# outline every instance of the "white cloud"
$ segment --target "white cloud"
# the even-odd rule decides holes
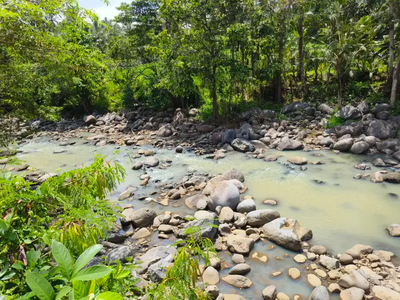
[[[123,2],[131,2],[128,0],[109,0],[110,4],[108,6],[101,0],[79,0],[79,3],[81,7],[92,9],[98,15],[101,20],[105,18],[111,19],[115,17],[119,12],[116,8]]]

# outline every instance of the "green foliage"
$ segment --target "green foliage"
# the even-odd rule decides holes
[[[82,253],[85,249],[98,243],[100,238],[104,238],[108,230],[113,226],[118,215],[118,208],[106,199],[106,194],[114,189],[125,176],[125,171],[120,165],[106,161],[105,157],[97,156],[93,164],[87,167],[67,172],[57,177],[50,178],[36,189],[32,189],[30,184],[21,177],[7,173],[0,174],[0,209],[3,213],[0,223],[0,233],[2,237],[0,241],[0,267],[5,269],[2,276],[6,274],[13,274],[10,278],[0,281],[0,294],[17,295],[26,291],[26,286],[22,278],[24,271],[32,271],[35,267],[39,272],[48,270],[45,264],[49,259],[47,253],[40,255],[44,248],[51,245],[53,239],[64,244],[74,256]],[[76,269],[70,274],[66,265],[70,265],[65,252],[59,245],[53,243],[57,250],[54,257],[58,262],[62,273],[66,278],[75,274]],[[87,257],[92,257],[96,254],[86,252],[82,259],[77,260],[76,265],[80,269],[85,265]],[[60,256],[65,258],[61,261]]]
[[[212,241],[206,238],[202,238],[199,234],[201,228],[193,227],[187,229],[185,234],[190,236],[186,241],[177,242],[176,246],[181,246],[175,256],[174,264],[169,267],[165,277],[159,285],[151,285],[146,292],[149,299],[158,299],[162,300],[170,299],[177,300],[181,299],[196,300],[206,300],[210,299],[206,293],[196,286],[196,284],[200,278],[199,260],[204,260],[206,266],[210,265],[210,257],[215,254],[215,249]]]
[[[337,116],[334,115],[336,114],[333,114],[328,121],[327,126],[327,128],[336,128],[334,127],[342,125],[344,124],[344,120],[341,118]]]

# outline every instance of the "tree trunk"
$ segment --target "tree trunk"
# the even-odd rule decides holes
[[[398,51],[398,55],[396,64],[393,71],[393,77],[391,91],[390,102],[393,107],[397,100],[397,92],[399,75],[400,63],[400,42],[399,40]]]
[[[277,75],[276,88],[276,101],[280,103],[281,101],[282,103],[282,65],[283,61],[284,41],[284,32],[282,29],[282,31],[279,38],[279,65],[280,63],[279,70]],[[285,28],[285,26],[283,23],[283,28]]]
[[[214,121],[217,121],[219,118],[219,111],[217,95],[216,75],[216,67],[217,66],[213,65],[212,72],[212,82],[211,91],[211,95],[213,102],[213,117]]]
[[[389,91],[391,89],[390,88],[392,84],[394,67],[394,50],[395,46],[394,21],[394,12],[393,14],[394,9],[393,0],[389,0],[389,12],[390,16],[389,21],[389,60],[388,73],[388,77],[387,86]]]
[[[306,90],[306,85],[304,69],[304,32],[303,27],[304,17],[302,14],[299,19],[298,29],[299,37],[299,42],[298,46],[299,54],[299,65],[298,76],[301,81],[302,85],[301,91],[302,91],[304,95]]]
[[[340,64],[338,64],[337,67],[337,71],[338,89],[338,107],[341,108],[342,106],[342,69]]]

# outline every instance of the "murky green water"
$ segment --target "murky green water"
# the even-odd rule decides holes
[[[391,224],[400,222],[400,187],[389,183],[374,184],[367,180],[353,180],[355,174],[373,174],[378,168],[366,171],[357,170],[353,167],[363,161],[373,161],[372,157],[322,151],[314,152],[282,152],[271,150],[266,152],[281,156],[277,162],[267,162],[250,157],[240,153],[231,153],[223,160],[215,161],[198,157],[191,153],[177,154],[172,150],[158,150],[157,156],[162,162],[169,158],[173,161],[170,167],[163,169],[156,168],[147,171],[153,181],[176,183],[189,171],[195,171],[217,174],[235,167],[243,172],[246,179],[245,183],[249,188],[247,194],[253,196],[258,204],[258,209],[269,208],[278,210],[282,216],[297,219],[301,225],[312,229],[314,234],[311,244],[326,245],[331,253],[341,253],[357,243],[368,244],[377,249],[389,250],[400,256],[400,240],[389,236],[384,228]],[[89,164],[96,153],[112,156],[127,169],[128,177],[113,196],[115,199],[128,185],[139,187],[137,194],[148,194],[157,190],[153,185],[143,188],[139,186],[140,181],[139,177],[145,171],[132,171],[131,167],[135,160],[131,158],[137,149],[122,146],[118,153],[114,154],[115,146],[95,147],[84,143],[85,139],[77,139],[77,145],[62,147],[43,138],[21,146],[22,153],[17,156],[33,166],[48,172],[60,172],[72,169],[83,164]],[[275,284],[279,291],[285,292],[289,295],[300,294],[308,297],[312,289],[302,281],[294,282],[287,277],[287,268],[298,266],[292,259],[293,255],[280,261],[273,259],[277,256],[282,257],[287,251],[281,248],[271,250],[259,241],[254,250],[267,254],[269,258],[268,264],[252,263],[253,270],[247,275],[256,285],[247,291],[239,291],[248,299],[260,299],[261,290],[267,285]],[[184,206],[182,200],[170,200],[170,205],[166,207],[152,202],[140,201],[135,199],[131,202],[135,207],[152,206],[158,213],[166,210],[179,212],[183,215],[194,212]],[[284,164],[289,156],[304,155],[309,161],[306,171],[301,171],[299,165],[289,168]],[[267,199],[275,199],[279,204],[273,208],[262,203]],[[225,284],[220,284],[221,291],[234,293],[236,290]],[[269,276],[273,271],[284,271],[282,275],[276,278]],[[325,165],[311,165],[311,161],[325,161]],[[65,153],[53,154],[54,149],[66,149]],[[224,254],[223,258],[231,264],[230,258]],[[221,275],[225,274],[229,270],[222,270]],[[315,180],[324,182],[319,185]]]

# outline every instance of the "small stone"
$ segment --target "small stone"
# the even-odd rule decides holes
[[[345,265],[353,263],[353,259],[354,260],[352,256],[346,253],[345,253],[341,255],[339,260],[341,264]]]
[[[262,294],[263,300],[275,300],[277,296],[277,290],[275,286],[272,285],[267,287],[262,291]]]
[[[307,164],[308,160],[306,158],[299,156],[294,156],[296,157],[291,157],[288,159],[288,163],[289,162],[296,165],[303,165]]]
[[[310,248],[310,252],[320,255],[326,254],[327,252],[327,251],[326,247],[322,246],[315,245]]]
[[[140,229],[133,235],[132,239],[139,239],[147,237],[151,235],[151,232],[146,228],[142,228]]]
[[[330,300],[329,293],[326,287],[322,286],[320,286],[315,288],[309,298],[309,300]]]
[[[251,257],[253,258],[251,259],[254,259],[264,263],[267,263],[268,259],[268,256],[262,253],[258,252],[254,252]]]
[[[214,268],[210,266],[203,272],[203,274],[202,276],[204,283],[213,285],[218,284],[220,280],[218,271]]]
[[[298,255],[294,256],[293,260],[298,263],[301,264],[305,263],[307,261],[307,257],[305,255],[301,254],[296,254]]]
[[[320,269],[316,269],[315,272],[316,275],[321,278],[324,279],[328,276],[326,272]]]
[[[277,277],[281,275],[283,273],[281,271],[278,271],[271,273],[272,278],[273,277]]]
[[[241,263],[236,265],[229,271],[230,276],[231,275],[244,275],[251,271],[251,266],[245,263]]]
[[[338,283],[341,287],[345,288],[349,288],[354,286],[354,283],[351,277],[347,274],[343,274],[339,280]]]
[[[219,294],[219,290],[218,286],[214,285],[207,285],[205,289],[205,293],[209,295],[212,299],[216,299],[217,298]]]
[[[341,290],[340,286],[336,283],[331,283],[328,287],[328,291],[331,293],[340,293],[341,291]]]
[[[316,275],[312,274],[308,274],[307,276],[307,280],[310,285],[314,287],[317,287],[322,285],[322,282],[321,281]]]
[[[290,300],[290,297],[284,293],[282,292],[280,292],[278,293],[276,298],[279,300]]]
[[[237,264],[245,263],[245,260],[243,255],[241,254],[239,254],[235,253],[234,255],[233,253],[232,260],[233,262]]]
[[[340,300],[363,300],[364,294],[365,294],[364,290],[354,287],[347,289],[342,291],[340,294]]]
[[[299,269],[295,268],[291,268],[288,270],[288,274],[291,279],[296,280],[300,278],[301,277],[301,273]]]
[[[339,268],[340,264],[338,260],[335,258],[330,257],[325,255],[321,255],[319,260],[320,264],[330,270],[336,269]]]
[[[229,275],[222,278],[222,280],[228,284],[229,284],[235,287],[240,288],[246,289],[251,287],[253,283],[252,282],[251,280],[241,275]]]

